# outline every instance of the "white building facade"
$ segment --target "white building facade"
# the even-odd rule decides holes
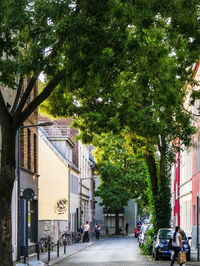
[[[181,152],[180,161],[180,197],[179,195],[180,201],[180,227],[184,230],[187,235],[191,235],[192,233],[192,163],[193,165],[192,156],[192,150],[191,148],[189,149],[185,149]]]
[[[89,202],[91,195],[91,175],[89,161],[89,146],[84,144],[80,141],[78,143],[79,168],[80,172],[80,224],[83,225],[86,221],[93,222],[91,221],[90,212],[90,206]]]

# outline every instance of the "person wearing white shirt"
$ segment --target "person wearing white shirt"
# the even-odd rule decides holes
[[[182,229],[178,226],[176,226],[175,229],[175,231],[173,235],[172,244],[172,248],[174,252],[173,259],[172,257],[171,265],[169,266],[173,266],[175,261],[178,256],[179,251],[180,252],[183,252],[182,239],[182,235],[180,234],[181,230]],[[179,264],[182,265],[184,264]]]
[[[89,242],[89,236],[90,226],[87,220],[86,223],[83,227],[84,234],[83,238],[83,242]]]

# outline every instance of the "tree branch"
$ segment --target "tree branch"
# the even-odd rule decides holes
[[[50,95],[54,89],[59,83],[62,80],[64,72],[63,70],[56,75],[52,78],[52,79],[38,96],[30,103],[20,115],[19,119],[17,120],[16,121],[15,127],[17,127],[18,128],[31,114],[46,98],[50,96]]]
[[[11,112],[12,113],[14,113],[17,107],[19,100],[19,99],[21,92],[22,87],[24,79],[22,78],[20,78],[19,84],[17,89],[17,93],[15,99]]]
[[[24,107],[28,98],[29,97],[32,90],[35,85],[36,82],[41,72],[45,67],[45,64],[41,64],[38,66],[38,70],[35,72],[34,73],[24,93],[18,106],[14,115],[15,119],[18,120],[18,118]],[[52,59],[57,55],[57,51],[61,48],[62,42],[59,42],[55,44],[54,48],[53,48],[51,53],[47,56],[47,58]],[[46,60],[45,61],[46,63]]]
[[[10,115],[7,109],[6,104],[3,97],[1,90],[0,91],[0,121],[2,121],[6,118],[4,117],[10,116]]]
[[[32,77],[21,99],[14,115],[14,119],[17,120],[21,113],[32,90],[32,89],[34,86],[39,76],[40,72],[39,73],[35,73]]]
[[[198,115],[191,112],[184,108],[183,103],[182,106],[183,110],[187,112],[188,114],[198,117],[200,117],[200,114]]]

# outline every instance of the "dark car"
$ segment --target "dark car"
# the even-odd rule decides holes
[[[154,237],[153,247],[153,251],[152,254],[155,259],[156,260],[157,260],[162,257],[166,257],[171,258],[171,253],[169,249],[168,250],[167,245],[169,241],[173,236],[174,232],[174,230],[169,228],[162,228],[164,229],[159,229],[157,236]],[[187,261],[190,261],[191,253],[190,246],[188,242],[189,239],[191,239],[191,237],[187,238],[184,232],[185,231],[181,231],[182,236],[182,240],[183,248],[186,253],[187,259]]]

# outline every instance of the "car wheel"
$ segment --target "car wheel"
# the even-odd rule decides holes
[[[155,252],[154,256],[155,260],[159,260],[159,256],[157,252],[155,250]]]
[[[191,259],[191,254],[189,252],[187,255],[186,253],[187,259],[187,261],[190,261]]]

